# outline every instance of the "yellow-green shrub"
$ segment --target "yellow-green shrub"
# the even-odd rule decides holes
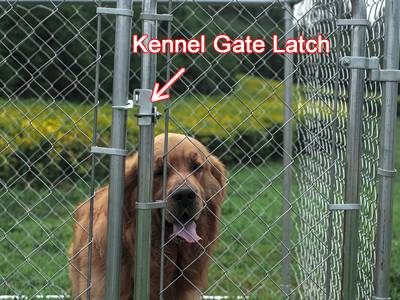
[[[65,101],[48,101],[29,99],[14,101],[0,101],[0,178],[8,178],[15,175],[26,176],[32,175],[32,179],[36,178],[51,183],[56,179],[61,181],[67,176],[84,176],[88,174],[90,167],[89,153],[92,140],[93,106],[89,104],[78,104]],[[227,163],[246,160],[259,161],[271,155],[278,147],[282,138],[280,127],[283,120],[283,84],[275,81],[248,76],[239,80],[233,91],[229,95],[211,96],[197,95],[172,99],[171,110],[170,132],[184,132],[198,138]],[[107,146],[110,141],[111,109],[109,104],[100,106],[97,120],[99,136],[97,146]],[[138,126],[133,112],[128,112],[128,140],[131,150],[138,140]],[[164,131],[164,123],[162,119],[156,126],[156,134]],[[107,158],[101,157],[102,165],[108,165]],[[159,109],[163,110],[163,104],[159,104]]]

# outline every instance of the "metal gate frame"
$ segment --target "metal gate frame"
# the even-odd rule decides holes
[[[351,68],[350,99],[349,121],[347,160],[347,173],[345,204],[337,206],[331,206],[331,210],[345,210],[343,257],[343,282],[342,299],[355,299],[357,276],[359,185],[359,160],[361,153],[359,136],[361,135],[361,114],[364,85],[364,71],[369,66],[355,66],[357,58],[365,62],[365,41],[366,9],[364,0],[353,1],[353,20],[338,20],[341,24],[353,26],[353,36],[352,57],[342,59],[342,66]],[[385,90],[382,121],[380,175],[378,231],[375,291],[374,299],[388,299],[389,263],[390,256],[392,191],[394,176],[394,147],[396,100],[398,80],[399,33],[398,22],[399,3],[394,0],[386,0],[386,6],[393,9],[386,9],[385,69],[378,71],[377,79],[384,82]],[[135,278],[135,300],[149,299],[149,280],[151,208],[153,144],[154,132],[154,107],[149,103],[150,91],[155,81],[155,55],[142,55],[142,89],[138,91],[140,108],[139,113],[140,138],[139,161],[139,193],[138,202],[144,204],[137,211],[137,233],[136,254],[137,260]],[[290,237],[290,187],[291,129],[290,124],[292,111],[288,109],[285,114],[286,127],[285,134],[285,144],[286,154],[284,163],[286,167],[284,192],[286,196],[284,208],[288,211],[285,215],[284,259],[284,291],[288,292]],[[143,32],[152,37],[156,37],[156,19],[143,20]],[[110,299],[117,298],[119,281],[109,278],[107,284]],[[118,272],[119,258],[120,252],[109,252],[108,267]],[[143,13],[156,15],[156,0],[143,0]],[[291,98],[292,80],[287,80],[286,85],[286,106],[291,109]],[[288,56],[285,61],[285,74],[292,74],[292,63]],[[115,199],[121,199],[121,185],[112,180],[110,186],[117,186]],[[115,228],[120,227],[119,211],[121,206],[116,205],[115,219],[116,223]],[[126,66],[126,59],[115,63],[116,70],[120,62]],[[117,30],[117,34],[126,38],[126,33]],[[124,124],[120,128],[120,135],[125,133]],[[119,6],[124,7],[123,0],[118,0]],[[110,214],[110,224],[114,224],[113,218]],[[291,25],[289,13],[287,26]],[[224,1],[211,1],[218,4]],[[117,143],[113,146],[124,146]],[[108,242],[117,242],[114,235],[114,240]],[[389,78],[392,74],[396,79]],[[120,82],[116,79],[115,86]],[[249,1],[254,4],[259,1]],[[289,5],[285,4],[289,12]],[[123,158],[117,161],[122,163]]]
[[[380,145],[377,240],[375,249],[376,257],[374,280],[374,300],[384,300],[389,299],[390,252],[391,248],[393,188],[396,171],[394,163],[395,155],[396,120],[398,85],[400,80],[399,61],[399,38],[400,2],[396,0],[386,0],[385,24],[384,60],[382,70],[376,67],[376,59],[366,57],[365,48],[365,28],[367,24],[364,0],[353,0],[353,19],[337,20],[338,26],[348,25],[353,27],[353,41],[351,57],[342,58],[340,67],[351,68],[350,100],[348,141],[346,192],[343,205],[331,205],[331,213],[336,210],[344,210],[345,217],[343,255],[343,280],[342,299],[356,299],[358,241],[359,197],[359,159],[361,155],[360,140],[361,130],[361,113],[365,81],[364,75],[366,70],[371,70],[371,80],[382,82],[384,89],[381,120]],[[142,1],[116,0],[117,8],[99,9],[96,63],[96,93],[94,107],[98,106],[98,84],[100,53],[101,14],[116,14],[115,53],[113,87],[112,134],[111,148],[103,148],[93,147],[91,152],[111,155],[107,246],[106,299],[118,299],[120,294],[121,243],[124,190],[124,179],[127,131],[126,124],[128,91],[131,25],[133,12],[132,3]],[[156,79],[156,54],[142,55],[141,88],[133,92],[139,106],[138,123],[140,130],[137,221],[136,265],[135,276],[135,300],[149,300],[151,228],[152,190],[154,134],[154,123],[158,115],[150,101],[151,90]],[[282,290],[285,297],[290,294],[291,210],[292,165],[293,137],[292,127],[293,115],[292,107],[293,69],[293,56],[285,56],[285,101],[284,152],[284,223],[282,252],[283,262]],[[143,32],[153,38],[157,35],[157,0],[143,0],[142,12]],[[86,299],[90,299],[92,231],[95,169],[96,160],[93,155],[92,166],[90,200],[90,216],[88,250],[89,262]],[[258,0],[241,0],[240,3],[252,5],[281,2],[286,8],[286,38],[290,38],[294,32],[292,4],[298,1]],[[198,3],[227,4],[230,0],[197,0]],[[95,3],[90,0],[56,0],[52,2]],[[95,146],[97,134],[95,109],[93,136],[93,146]],[[20,3],[42,3],[47,1],[41,0],[21,0]],[[166,132],[168,134],[168,104],[166,104]],[[160,0],[158,3],[171,4],[172,0]],[[166,155],[164,161],[164,177],[166,177]],[[101,3],[114,3],[114,0],[105,0]],[[165,201],[166,194],[164,185],[163,200]],[[1,0],[4,4],[9,1]]]

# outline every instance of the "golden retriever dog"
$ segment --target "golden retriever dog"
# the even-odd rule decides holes
[[[218,227],[226,184],[223,164],[198,141],[183,135],[169,133],[168,138],[168,148],[167,207],[165,217],[165,229],[164,300],[190,300],[199,299],[207,284],[208,268],[209,260],[218,237]],[[138,158],[136,154],[126,159],[123,231],[122,237],[123,249],[121,274],[121,300],[133,299],[133,283],[135,256],[135,205],[137,197]],[[96,191],[94,201],[92,275],[91,299],[97,300],[104,299],[105,288],[108,194],[107,186]],[[73,299],[85,299],[88,258],[88,246],[89,203],[88,201],[78,207],[76,211],[72,245],[70,249],[71,260],[70,271]],[[151,287],[151,299],[159,299],[161,223],[161,209],[153,209],[152,214]],[[154,181],[153,200],[162,199],[163,155],[164,135],[160,135],[155,138],[154,155]]]

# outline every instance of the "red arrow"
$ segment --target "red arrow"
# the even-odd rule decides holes
[[[178,71],[174,76],[170,78],[166,84],[161,88],[158,82],[155,83],[154,86],[151,97],[151,102],[159,102],[164,100],[168,100],[170,98],[170,94],[165,94],[166,90],[170,88],[186,71],[185,67],[178,70]]]

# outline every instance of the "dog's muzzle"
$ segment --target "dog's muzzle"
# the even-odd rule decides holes
[[[195,219],[199,217],[198,211],[198,207],[196,205],[197,196],[195,191],[189,187],[182,187],[175,190],[172,195],[173,204],[175,221],[173,225],[173,234],[170,236],[173,238],[178,236],[185,240],[186,242],[191,243],[197,242],[201,240],[196,231],[197,225]]]

